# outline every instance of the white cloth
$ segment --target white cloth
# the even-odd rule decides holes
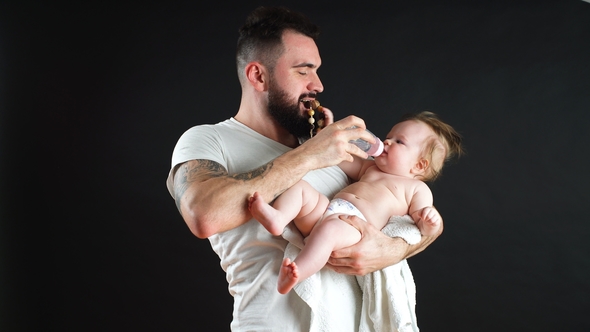
[[[220,265],[225,272],[229,291],[234,299],[233,319],[231,323],[231,331],[298,331],[333,331],[356,332],[360,320],[361,298],[360,289],[354,277],[338,274],[328,269],[322,270],[314,277],[321,281],[319,288],[314,291],[315,300],[312,308],[294,292],[283,295],[276,290],[278,273],[287,243],[285,239],[279,236],[273,236],[255,220],[251,220],[242,226],[210,237],[211,246],[220,258]],[[232,118],[218,124],[196,126],[186,131],[177,142],[172,157],[171,169],[167,182],[168,189],[172,194],[173,186],[173,176],[172,171],[176,165],[192,159],[205,159],[215,161],[227,169],[231,175],[252,170],[287,152],[290,148],[260,135]],[[309,172],[304,179],[326,196],[331,197],[348,183],[346,176],[337,166]]]
[[[415,309],[416,301],[415,294],[416,290],[414,280],[407,261],[403,260],[399,263],[363,276],[356,277],[362,291],[362,306],[358,332],[416,332],[420,330],[417,325]],[[417,244],[421,238],[420,232],[413,222],[410,215],[391,217],[388,223],[381,231],[392,237],[400,237],[410,244]],[[314,274],[296,285],[293,289],[312,309],[312,316],[322,315],[324,308],[319,304],[322,284],[321,276]],[[293,261],[304,245],[302,236],[293,225],[289,224],[282,236],[289,241],[284,255]],[[355,208],[351,209],[347,204],[336,204],[336,213],[344,213],[337,208],[344,208],[346,213],[359,216],[364,219],[362,213]]]
[[[371,331],[382,332],[390,331],[403,332],[419,332],[415,311],[416,299],[416,289],[412,273],[406,259],[399,263],[357,278],[362,290],[363,297],[361,319],[359,332],[367,332]],[[410,244],[417,244],[421,238],[421,233],[410,216],[393,216],[381,231],[392,237],[400,237]]]

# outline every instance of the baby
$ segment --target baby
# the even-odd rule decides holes
[[[252,214],[272,235],[281,235],[286,225],[293,221],[305,239],[305,246],[293,261],[288,258],[284,258],[279,275],[277,290],[283,294],[289,292],[295,285],[321,269],[326,263],[332,251],[352,245],[360,240],[361,234],[357,229],[338,218],[341,214],[356,215],[380,229],[384,227],[392,216],[409,214],[423,235],[432,235],[437,233],[441,226],[441,217],[433,205],[433,194],[425,182],[434,180],[441,172],[444,162],[456,155],[462,154],[461,137],[453,128],[439,119],[433,112],[422,112],[404,116],[401,122],[394,125],[384,141],[384,152],[373,160],[364,160],[357,158],[352,162],[343,162],[339,166],[352,180],[358,180],[337,193],[331,201],[302,180],[281,194],[272,205],[268,204],[260,194],[255,192],[250,199],[249,207]]]

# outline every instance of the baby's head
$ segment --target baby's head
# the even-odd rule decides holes
[[[462,140],[461,136],[454,128],[440,120],[436,114],[426,111],[413,114],[407,114],[402,117],[400,122],[409,121],[417,121],[426,124],[433,131],[435,135],[429,137],[423,141],[422,146],[420,159],[424,166],[421,173],[416,176],[419,179],[426,182],[435,180],[441,173],[444,163],[455,157],[460,157],[464,152],[461,144]]]

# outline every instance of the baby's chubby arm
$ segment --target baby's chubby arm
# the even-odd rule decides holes
[[[433,196],[431,191],[425,183],[422,182],[416,187],[409,205],[409,213],[417,226],[420,230],[422,235],[429,236],[439,233],[442,222],[442,218],[438,211],[433,207]]]
[[[338,165],[349,178],[353,181],[358,181],[370,166],[375,165],[374,160],[364,159],[354,156],[354,160],[352,162],[346,161],[339,163]]]

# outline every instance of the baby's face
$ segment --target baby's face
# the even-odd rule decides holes
[[[384,172],[397,175],[413,177],[411,172],[420,159],[423,148],[428,139],[435,135],[434,131],[426,124],[420,121],[412,120],[408,120],[395,125],[388,134],[386,139],[383,141],[384,145],[384,152],[375,159],[377,166]]]

